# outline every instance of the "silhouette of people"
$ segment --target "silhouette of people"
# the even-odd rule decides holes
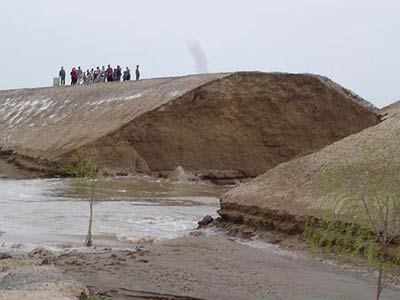
[[[104,66],[102,66],[101,73],[101,78],[102,82],[105,82],[106,80],[106,71]]]
[[[94,76],[95,72],[93,67],[90,72],[91,74],[91,81],[93,84],[94,80]]]
[[[77,75],[78,73],[78,84],[82,84],[83,78],[83,73],[80,66],[78,66]]]
[[[129,81],[131,79],[131,75],[129,67],[126,67],[126,71],[125,69],[123,76],[123,81]]]
[[[140,80],[140,74],[139,65],[137,65],[136,68],[135,73],[136,77],[136,81]]]
[[[93,78],[92,80],[92,74],[88,68],[86,74],[86,79],[85,83],[87,84],[92,82]]]
[[[117,81],[121,81],[122,71],[121,67],[118,65],[117,64],[116,79]]]
[[[63,67],[62,66],[59,72],[60,83],[62,87],[63,86],[65,85],[66,73]]]
[[[70,72],[71,78],[71,85],[76,85],[76,84],[78,80],[78,73],[75,67],[73,67],[71,73]]]
[[[103,67],[92,68],[89,72],[88,68],[86,72],[79,66],[78,68],[73,67],[70,73],[71,77],[71,85],[82,84],[98,83],[102,82],[123,81],[127,81],[132,80],[132,74],[130,68],[128,67],[124,70],[118,65],[113,69],[109,63],[108,68]],[[59,72],[60,84],[62,86],[66,85],[65,84],[66,72],[62,66]],[[140,72],[139,65],[136,65],[135,75],[136,81],[140,80],[141,73]]]
[[[95,71],[94,69],[94,77],[93,81],[96,83],[97,82],[99,82],[100,78],[100,74],[101,72],[99,67],[97,67]]]
[[[106,71],[107,81],[108,82],[112,82],[113,80],[113,70],[109,64],[108,67]]]

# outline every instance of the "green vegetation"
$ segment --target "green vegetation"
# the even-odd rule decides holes
[[[61,173],[66,175],[67,177],[76,178],[92,178],[94,174],[96,176],[100,175],[98,168],[98,158],[97,149],[94,147],[90,147],[85,149],[80,149],[73,153],[67,163],[64,164],[61,168]]]
[[[93,221],[93,207],[97,200],[97,194],[96,192],[102,173],[99,169],[98,164],[98,154],[95,147],[91,147],[84,149],[86,150],[81,149],[72,156],[70,161],[67,165],[63,167],[64,172],[75,179],[74,183],[76,187],[85,191],[85,196],[89,204],[89,213],[88,230],[85,241],[85,245],[89,247],[93,245],[92,231]]]
[[[310,220],[304,233],[304,237],[319,247],[326,249],[332,249],[348,255],[361,255],[365,257],[371,270],[376,270],[378,274],[376,300],[380,299],[383,290],[388,282],[389,270],[393,271],[393,264],[400,264],[400,152],[386,150],[385,152],[368,151],[356,161],[341,159],[338,163],[338,167],[334,170],[327,171],[321,179],[323,183],[319,183],[322,193],[321,197],[324,201],[317,210],[325,212],[323,221]]]
[[[323,249],[334,250],[348,255],[355,256],[361,255],[369,258],[376,257],[377,253],[377,242],[374,233],[353,224],[342,223],[334,220],[325,220],[321,221],[313,220],[314,221],[309,221],[303,234],[304,237],[315,245]],[[370,267],[373,262],[369,260]]]

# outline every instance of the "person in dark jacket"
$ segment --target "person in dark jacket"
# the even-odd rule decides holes
[[[117,81],[121,81],[122,71],[121,67],[118,65],[117,66],[116,79]]]
[[[90,74],[91,72],[91,76],[90,79],[91,77],[91,82],[94,83],[94,78],[95,72],[94,68],[91,68]]]
[[[114,81],[113,80],[113,70],[109,64],[108,67],[106,71],[107,81],[108,82]]]
[[[78,79],[78,73],[75,67],[74,67],[71,72],[70,74],[71,76],[71,85],[75,85],[77,83]]]
[[[61,71],[60,69],[59,74],[61,86],[64,86],[65,84],[66,73],[63,67],[61,67]]]
[[[136,68],[135,73],[137,82],[139,79],[140,81],[140,74],[139,65],[137,65]]]
[[[129,81],[131,78],[131,73],[129,67],[126,67],[126,71],[125,69],[123,76],[123,81]]]

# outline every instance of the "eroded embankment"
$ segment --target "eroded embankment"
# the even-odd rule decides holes
[[[254,228],[258,230],[264,230],[293,235],[298,234],[302,234],[306,228],[308,217],[304,216],[291,214],[285,211],[275,210],[253,206],[240,205],[236,203],[222,203],[221,208],[218,212],[224,222],[226,222],[238,225],[246,225]]]
[[[212,225],[224,231],[229,235],[246,239],[257,237],[274,244],[281,244],[294,249],[300,249],[307,248],[307,244],[317,245],[328,250],[339,250],[349,254],[367,256],[370,249],[371,245],[378,245],[379,241],[374,231],[350,221],[342,221],[338,219],[334,220],[330,218],[316,217],[311,214],[305,215],[299,215],[288,213],[287,211],[275,210],[253,206],[249,206],[232,203],[224,203],[218,212],[220,216]],[[394,266],[400,266],[400,261],[399,249],[400,243],[400,235],[393,239],[388,247],[387,258]]]
[[[400,146],[398,137],[400,133],[400,106],[393,106],[382,122],[330,145],[317,152],[283,163],[260,176],[227,192],[221,199],[221,209],[219,213],[224,222],[247,225],[257,229],[270,230],[292,234],[302,234],[306,228],[307,220],[315,219],[327,222],[332,219],[344,223],[343,228],[362,227],[367,231],[372,230],[373,225],[368,222],[366,213],[363,207],[363,202],[356,198],[363,193],[371,192],[369,184],[375,183],[373,192],[383,189],[390,189],[390,174],[386,174],[387,168],[395,168],[399,163],[399,152]],[[369,208],[374,209],[375,198],[366,194],[364,198]],[[371,178],[364,176],[378,170]],[[396,186],[390,190],[391,194],[396,191]],[[400,240],[396,238],[393,242],[398,245]]]
[[[379,122],[376,113],[357,97],[318,76],[301,74],[248,73],[194,75],[175,78],[150,79],[138,82],[102,84],[87,86],[0,92],[0,147],[4,150],[14,150],[13,157],[6,160],[19,168],[40,173],[55,174],[79,152],[95,148],[99,166],[110,174],[126,174],[136,172],[152,173],[158,175],[168,174],[180,166],[201,178],[214,179],[255,177],[283,162],[316,150]]]

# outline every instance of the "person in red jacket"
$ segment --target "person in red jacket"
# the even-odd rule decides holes
[[[113,80],[113,70],[109,64],[108,67],[106,71],[107,81],[108,82],[114,81]]]
[[[78,73],[75,67],[74,67],[71,72],[70,74],[71,76],[71,85],[75,85],[77,83],[78,79]]]

